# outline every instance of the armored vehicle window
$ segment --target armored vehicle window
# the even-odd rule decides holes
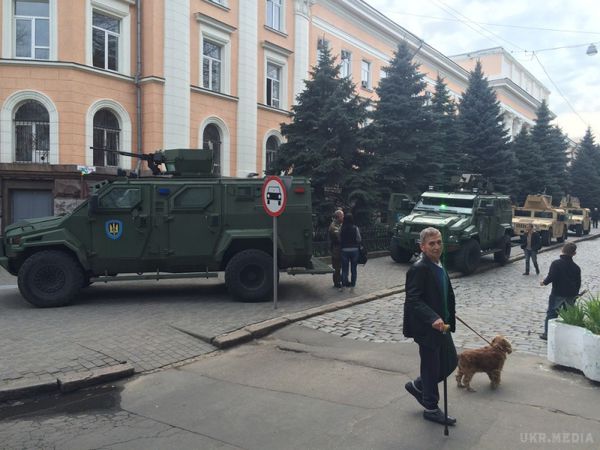
[[[472,211],[474,200],[472,199],[456,198],[438,197],[422,196],[415,207],[416,210],[439,211],[441,212],[448,211],[470,214]]]
[[[515,210],[514,212],[514,216],[517,217],[531,217],[531,211],[527,210]]]
[[[534,212],[534,217],[541,218],[548,218],[552,219],[553,217],[553,213],[550,211],[536,211],[538,212]]]
[[[203,187],[190,187],[181,191],[174,199],[174,207],[182,209],[189,208],[204,208],[212,202],[213,194],[213,188],[208,186]]]
[[[574,215],[584,215],[583,211],[581,210],[570,210],[570,213]]]
[[[137,205],[141,200],[141,192],[139,188],[122,187],[124,188],[115,188],[99,199],[99,207],[104,208],[130,209]]]

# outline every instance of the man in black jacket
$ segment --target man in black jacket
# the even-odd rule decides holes
[[[540,283],[541,287],[552,283],[552,288],[550,296],[545,320],[544,333],[539,335],[541,339],[547,340],[548,320],[558,317],[558,310],[568,305],[573,305],[578,295],[581,284],[581,271],[579,267],[573,260],[577,246],[573,243],[568,243],[563,246],[560,258],[552,262],[547,277]]]
[[[439,396],[438,383],[454,371],[457,365],[456,350],[449,331],[455,331],[455,298],[450,280],[446,271],[441,264],[440,259],[442,252],[442,236],[437,229],[430,227],[423,230],[420,235],[421,258],[411,266],[406,276],[406,298],[404,306],[403,332],[406,337],[412,337],[419,346],[420,362],[420,376],[404,385],[406,389],[425,409],[423,415],[426,420],[444,424],[445,416],[438,406]],[[447,424],[453,426],[457,420],[449,416]]]
[[[529,223],[526,227],[525,233],[521,235],[521,248],[523,249],[525,256],[525,271],[522,275],[529,275],[530,269],[530,258],[532,261],[537,274],[541,273],[537,262],[537,252],[542,248],[541,238],[540,234],[534,230],[533,224]]]

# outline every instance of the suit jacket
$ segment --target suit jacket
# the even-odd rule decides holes
[[[404,336],[413,338],[418,344],[433,348],[441,346],[443,337],[442,333],[432,328],[432,323],[444,316],[444,289],[446,292],[446,302],[448,313],[448,318],[445,322],[451,326],[451,331],[455,332],[455,297],[450,280],[447,276],[445,290],[436,277],[434,264],[424,254],[420,259],[411,266],[406,276],[406,297],[404,307],[403,330]]]
[[[531,244],[532,250],[537,251],[539,251],[542,247],[541,237],[539,232],[535,231],[532,233]],[[520,236],[520,244],[521,249],[526,249],[527,245],[527,234],[525,233]]]

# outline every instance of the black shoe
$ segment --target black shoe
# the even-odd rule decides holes
[[[539,334],[539,338],[546,341],[547,339],[547,334],[543,333],[541,334]]]
[[[456,419],[450,416],[447,417],[447,420],[442,410],[438,408],[438,409],[432,411],[426,410],[423,413],[424,419],[444,425],[456,425]]]
[[[529,275],[529,272],[526,272],[521,275],[527,276],[525,275]]]
[[[538,270],[536,270],[536,275],[539,275],[540,273],[540,271]]]
[[[410,381],[405,384],[405,389],[418,401],[421,406],[425,407],[425,406],[423,402],[423,398],[422,391],[421,391],[415,386],[413,381]]]

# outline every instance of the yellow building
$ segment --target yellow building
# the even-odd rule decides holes
[[[137,163],[130,158],[91,149],[97,147],[134,152],[150,152],[162,148],[213,148],[216,156],[215,170],[226,176],[244,176],[252,172],[261,173],[283,139],[279,131],[280,124],[290,119],[290,109],[318,55],[319,45],[326,45],[341,59],[343,76],[351,76],[362,96],[371,98],[387,64],[400,41],[406,41],[432,88],[438,74],[443,77],[457,100],[466,88],[468,73],[475,59],[480,59],[505,113],[507,127],[514,134],[533,123],[537,106],[550,92],[500,48],[449,58],[360,0],[4,0],[0,12],[1,33],[0,86],[0,191],[2,226],[21,218],[62,213],[77,204],[87,193],[83,182],[115,175],[118,168],[131,169]],[[80,171],[94,171],[84,177]]]

